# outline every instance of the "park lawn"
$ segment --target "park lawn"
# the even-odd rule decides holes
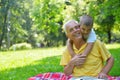
[[[45,48],[29,50],[15,51],[0,52],[0,80],[27,80],[29,77],[34,76],[40,73],[51,72],[63,72],[63,67],[59,65],[60,59],[62,52],[63,51],[65,47],[57,47],[59,48],[55,47],[57,48]],[[120,59],[119,61],[120,53],[120,44],[109,44],[105,46],[110,50],[110,51],[114,57],[115,58],[115,62],[113,67],[111,71],[110,70],[110,75],[116,76],[120,76]]]

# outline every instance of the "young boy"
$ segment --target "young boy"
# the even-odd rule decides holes
[[[96,35],[93,29],[92,30],[93,26],[93,20],[90,16],[86,15],[84,15],[80,17],[80,21],[79,25],[80,27],[80,31],[82,35],[84,40],[87,41],[88,44],[85,50],[82,54],[82,55],[86,57],[90,52],[92,48],[94,43],[96,40]],[[74,57],[76,53],[73,51],[73,47],[71,46],[73,46],[72,41],[68,40],[67,43],[67,47],[69,52],[72,58],[73,57]]]

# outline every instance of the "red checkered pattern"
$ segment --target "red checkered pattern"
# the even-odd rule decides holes
[[[120,76],[112,77],[114,76],[108,76],[108,80],[120,80]]]
[[[68,80],[73,76],[67,76],[63,73],[45,73],[43,74],[39,74],[36,76],[30,78],[27,80]]]
[[[68,80],[73,76],[67,76],[63,73],[57,73],[59,72],[53,73],[48,72],[48,73],[39,74],[33,77],[31,77],[27,80]],[[108,80],[120,80],[120,76],[116,77],[110,76],[108,76]]]

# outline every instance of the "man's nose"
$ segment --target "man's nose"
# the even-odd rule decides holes
[[[74,31],[77,31],[76,27],[75,29],[74,27]]]

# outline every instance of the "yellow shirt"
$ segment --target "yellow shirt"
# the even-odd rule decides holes
[[[93,48],[87,57],[85,62],[82,66],[78,68],[79,67],[74,67],[72,75],[76,77],[79,76],[91,76],[96,77],[101,71],[103,67],[104,63],[104,61],[105,61],[109,58],[110,58],[111,55],[104,45],[104,44],[99,41],[99,40],[95,40],[97,41],[95,42]],[[71,58],[71,57],[67,49],[66,48],[65,53],[64,51],[61,59],[60,65],[64,65],[63,66],[67,65]],[[78,54],[79,52],[79,54],[83,52],[87,45],[87,43],[83,45],[82,46],[79,50],[74,47],[73,48],[76,54]]]

